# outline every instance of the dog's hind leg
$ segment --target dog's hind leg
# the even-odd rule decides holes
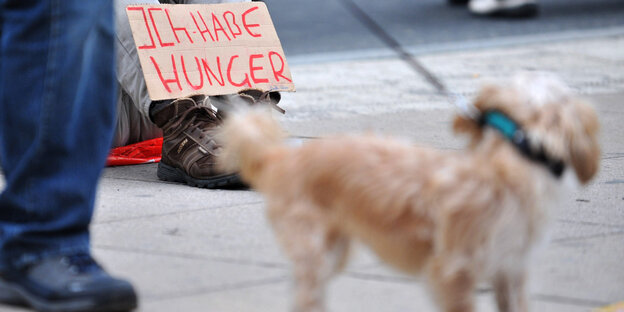
[[[457,265],[457,263],[453,263],[453,258],[448,256],[435,256],[428,269],[428,281],[436,301],[443,311],[448,312],[474,312],[473,292],[475,287],[475,280],[470,271]]]
[[[350,243],[347,237],[331,226],[329,222],[313,207],[306,206],[295,209],[281,210],[283,214],[270,216],[276,234],[285,252],[292,261],[293,266],[295,294],[294,311],[299,312],[316,312],[325,311],[324,300],[324,293],[326,285],[330,278],[341,270],[346,262]]]
[[[500,312],[524,312],[528,311],[528,305],[525,290],[525,282],[526,278],[524,273],[515,272],[517,273],[500,272],[496,277],[493,284],[497,305]]]

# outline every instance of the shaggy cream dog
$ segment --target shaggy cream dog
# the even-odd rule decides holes
[[[266,197],[269,218],[278,240],[294,265],[295,293],[295,311],[324,311],[323,297],[325,285],[332,276],[344,267],[352,239],[363,242],[388,264],[408,274],[424,273],[441,311],[473,312],[473,292],[478,282],[492,283],[499,311],[527,311],[525,290],[528,255],[544,230],[548,212],[562,184],[562,173],[572,169],[580,183],[587,183],[598,170],[600,153],[597,137],[599,123],[592,107],[576,97],[557,79],[547,74],[526,73],[517,76],[507,85],[490,85],[483,88],[474,101],[472,118],[457,115],[453,130],[469,135],[470,142],[464,151],[447,151],[413,146],[400,141],[370,136],[341,136],[310,141],[299,148],[283,144],[284,132],[268,114],[255,111],[234,114],[226,120],[223,129],[221,162],[227,170],[239,170],[243,179]]]

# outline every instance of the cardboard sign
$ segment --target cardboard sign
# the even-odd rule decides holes
[[[171,99],[197,94],[213,95],[232,94],[244,89],[257,88],[266,91],[294,91],[294,84],[278,37],[265,4],[261,2],[246,2],[204,5],[130,5],[126,9],[149,94],[152,100]]]

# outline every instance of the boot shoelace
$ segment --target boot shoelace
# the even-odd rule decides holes
[[[222,118],[220,117],[209,108],[204,106],[195,106],[186,111],[180,118],[181,122],[178,129],[182,128],[187,136],[189,138],[198,144],[200,152],[207,155],[214,155],[219,152],[220,148],[210,133],[212,129],[222,123]]]
[[[204,137],[209,136],[208,131],[222,123],[222,120],[213,112],[207,107],[198,106],[189,110],[196,112],[185,124],[186,127],[191,127],[197,129],[202,133],[199,135],[199,139],[203,141]]]
[[[90,255],[86,253],[78,253],[73,255],[63,256],[60,261],[63,265],[67,266],[69,271],[76,274],[84,273],[100,269],[100,267]]]

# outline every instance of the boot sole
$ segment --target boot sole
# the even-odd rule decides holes
[[[494,11],[490,13],[476,13],[472,12],[473,15],[480,16],[497,17],[520,18],[525,18],[537,16],[539,12],[538,5],[535,3],[527,3],[529,4],[524,4],[516,7],[506,8]]]
[[[21,298],[23,297],[11,287],[4,282],[0,280],[0,302],[8,305],[17,306],[26,306],[28,305],[26,301]]]
[[[190,186],[202,188],[215,189],[220,188],[243,187],[245,186],[238,174],[219,175],[208,179],[197,179],[190,176],[181,169],[165,164],[162,161],[158,163],[157,175],[159,179],[165,181],[185,183]]]
[[[447,3],[452,6],[463,6],[468,4],[469,0],[447,0]]]
[[[18,285],[8,282],[0,280],[0,302],[11,305],[18,306],[28,306],[40,312],[102,312],[106,311],[115,312],[123,312],[133,310],[137,308],[137,299],[135,295],[122,293],[114,294],[108,293],[106,298],[82,298],[70,299],[63,301],[48,301],[32,294]]]

